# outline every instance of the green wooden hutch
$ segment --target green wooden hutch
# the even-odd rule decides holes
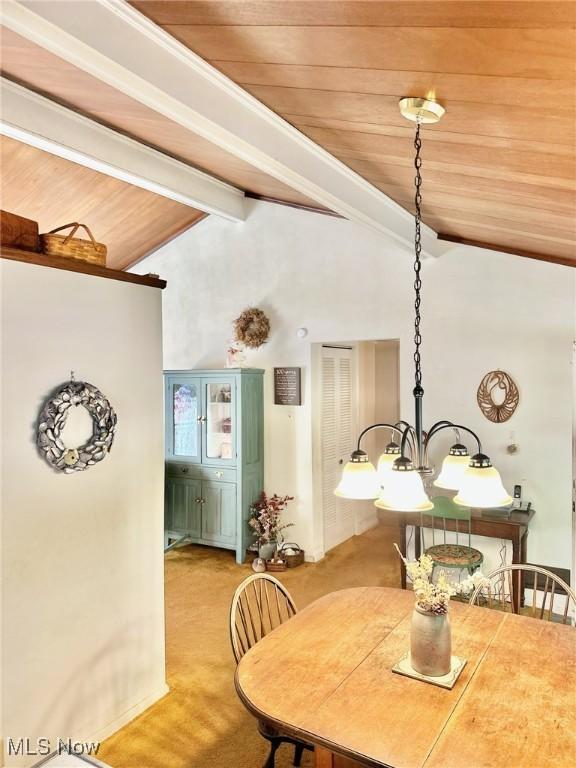
[[[236,562],[243,563],[247,546],[254,541],[247,523],[251,504],[258,498],[263,488],[263,369],[227,369],[223,370],[179,370],[165,371],[166,486],[165,503],[165,545],[167,549],[179,540],[236,550]]]

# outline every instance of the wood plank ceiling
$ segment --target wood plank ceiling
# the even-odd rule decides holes
[[[229,153],[69,63],[4,27],[0,27],[1,43],[0,67],[3,75],[62,104],[165,153],[242,189],[263,197],[269,197],[304,206],[318,207],[315,202]]]
[[[201,220],[205,214],[192,208],[8,138],[0,136],[0,192],[3,208],[39,222],[40,232],[47,232],[54,228],[75,221],[88,224],[96,239],[108,246],[107,266],[113,269],[124,269],[181,232]]]
[[[424,135],[424,221],[450,238],[479,242],[564,263],[575,261],[575,36],[576,3],[527,1],[463,2],[459,0],[343,2],[261,0],[257,2],[140,0],[131,4],[403,206],[411,210],[413,190],[412,143],[413,130],[398,113],[398,98],[408,95],[434,95],[448,111],[439,125],[426,127]]]

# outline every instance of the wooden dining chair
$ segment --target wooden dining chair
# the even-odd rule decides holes
[[[550,571],[540,567],[524,564],[512,564],[499,567],[486,576],[486,582],[478,585],[469,600],[470,605],[483,605],[507,612],[519,613],[550,621],[560,621],[564,624],[568,623],[575,624],[576,618],[576,594],[565,581]],[[525,605],[525,589],[532,589],[531,607]],[[554,613],[554,600],[560,608],[560,613]],[[570,619],[570,607],[572,607],[572,615]]]
[[[245,579],[237,588],[232,599],[230,614],[230,635],[233,653],[237,664],[248,650],[274,629],[295,615],[297,610],[291,595],[281,582],[269,574],[255,574]],[[263,768],[274,768],[276,751],[282,743],[289,743],[295,746],[293,766],[300,766],[304,749],[313,751],[313,746],[285,734],[267,722],[258,720],[259,733],[270,742],[270,753]]]

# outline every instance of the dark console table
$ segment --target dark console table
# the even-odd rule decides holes
[[[529,511],[523,510],[512,510],[509,517],[499,516],[490,516],[488,512],[480,510],[472,510],[471,527],[471,534],[492,538],[508,540],[512,542],[512,564],[527,563],[527,541],[529,525],[536,511],[532,506]],[[421,553],[421,534],[422,520],[426,528],[426,515],[422,518],[420,513],[408,512],[390,513],[390,521],[394,515],[400,526],[400,547],[402,552],[406,554],[406,526],[415,526],[415,554],[417,559]],[[400,563],[402,588],[406,589],[406,572],[403,563]],[[446,519],[446,530],[455,531],[456,527],[454,520]],[[459,532],[462,533],[467,524],[459,521]]]

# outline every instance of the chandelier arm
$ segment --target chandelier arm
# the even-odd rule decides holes
[[[396,424],[397,427],[402,427],[405,429],[407,428],[411,430],[409,437],[410,443],[410,448],[412,457],[413,457],[418,455],[415,436],[415,431],[408,422],[403,420],[399,420]]]
[[[401,449],[400,456],[406,458],[406,445],[410,439],[410,452],[412,461],[418,461],[419,455],[416,449],[417,445],[417,433],[413,426],[408,424],[402,434]]]
[[[423,432],[423,440],[422,453],[423,459],[421,463],[423,469],[430,468],[429,456],[428,447],[428,442],[431,432],[434,427],[429,430]]]
[[[427,433],[429,438],[433,435],[437,428],[444,425],[450,426],[454,425],[452,424],[454,423],[448,420],[440,420],[431,426]]]
[[[371,431],[375,429],[382,428],[386,428],[390,429],[394,433],[398,433],[399,437],[403,435],[402,430],[398,428],[398,426],[386,423],[377,423],[366,428],[361,432],[358,438],[357,445],[357,450],[360,451],[361,449],[361,441],[366,434]]]
[[[435,423],[428,431],[425,437],[424,444],[425,465],[429,465],[429,458],[428,443],[432,437],[440,427],[453,427],[453,422],[446,420],[442,420]]]
[[[477,434],[470,429],[462,425],[452,423],[448,423],[443,425],[436,428],[434,432],[430,431],[428,434],[426,441],[426,449],[429,442],[432,437],[439,432],[449,428],[454,429],[462,430],[470,434],[476,440],[478,451],[478,453],[482,453],[482,447],[481,442]]]

